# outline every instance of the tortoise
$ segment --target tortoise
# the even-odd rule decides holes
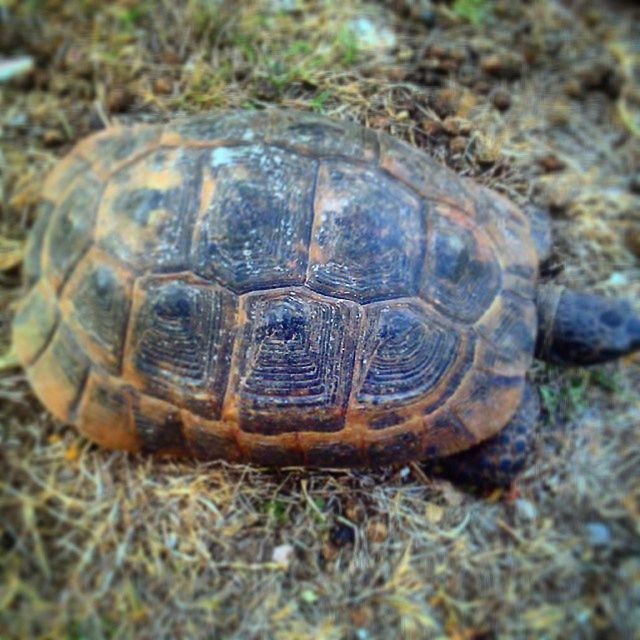
[[[541,211],[528,216],[506,198],[452,172],[421,151],[389,135],[353,124],[299,111],[275,109],[208,114],[163,124],[108,128],[80,142],[54,169],[44,182],[42,207],[27,244],[24,269],[27,290],[13,321],[13,347],[36,395],[53,415],[105,447],[160,454],[250,462],[268,466],[297,465],[345,467],[423,460],[469,482],[508,484],[526,462],[539,409],[538,398],[526,375],[534,356],[557,363],[590,365],[640,349],[640,321],[628,303],[539,283],[539,266],[550,251],[549,223]]]

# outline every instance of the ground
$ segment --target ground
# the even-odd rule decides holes
[[[541,390],[544,409],[534,462],[511,489],[482,493],[428,478],[419,465],[360,471],[264,470],[247,466],[157,460],[101,450],[45,414],[17,368],[5,367],[0,376],[0,638],[223,638],[325,639],[448,638],[458,640],[502,638],[640,638],[640,359],[636,356],[607,366],[569,370],[536,365],[531,376]],[[192,0],[90,2],[86,0],[5,0],[0,3],[0,51],[5,57],[32,56],[33,72],[0,84],[0,234],[4,249],[19,247],[33,221],[43,175],[80,137],[111,122],[165,120],[174,115],[231,106],[245,108],[276,104],[356,120],[411,141],[454,169],[496,189],[523,206],[531,203],[552,213],[555,236],[554,255],[544,272],[574,286],[640,300],[640,10],[634,2],[458,0],[451,2],[388,2],[276,0],[232,3]],[[0,273],[0,353],[8,349],[12,309],[21,292],[18,267]]]

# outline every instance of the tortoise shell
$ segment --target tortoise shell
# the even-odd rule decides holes
[[[351,466],[441,456],[463,450],[499,432],[518,408],[533,351],[536,322],[533,298],[538,264],[527,218],[507,200],[452,173],[425,154],[392,137],[359,126],[304,113],[273,110],[200,116],[160,126],[143,125],[108,129],[80,142],[45,180],[41,212],[29,240],[24,270],[29,290],[14,320],[14,345],[35,393],[57,419],[75,424],[89,438],[109,448],[283,465]]]

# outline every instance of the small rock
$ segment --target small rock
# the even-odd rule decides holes
[[[627,229],[625,235],[625,241],[628,247],[631,251],[636,257],[640,258],[640,229],[637,225],[631,224]]]
[[[519,498],[514,501],[516,511],[519,517],[525,520],[534,520],[537,516],[537,510],[535,505],[531,502],[523,498]]]
[[[492,98],[492,102],[495,107],[500,111],[505,111],[509,109],[511,105],[511,96],[509,92],[503,89],[498,89],[493,93]]]
[[[462,136],[457,136],[452,138],[449,144],[450,151],[455,154],[465,152],[469,143],[468,139]]]
[[[108,91],[106,98],[106,105],[109,112],[117,113],[126,111],[132,104],[134,100],[134,96],[127,90],[121,87],[116,87]]]
[[[609,528],[604,524],[600,522],[589,522],[585,524],[585,529],[590,543],[594,546],[605,546],[611,543],[611,536]]]
[[[460,98],[459,93],[455,90],[451,88],[446,88],[437,92],[437,94],[430,99],[430,104],[439,117],[442,118],[455,114]]]
[[[565,83],[564,88],[566,94],[570,97],[576,99],[582,98],[584,95],[583,85],[578,79],[572,78]]]
[[[371,607],[367,605],[362,605],[350,610],[349,615],[352,625],[355,627],[364,629],[372,624],[374,617],[374,613]]]
[[[421,127],[426,134],[433,137],[439,134],[443,131],[443,127],[441,122],[436,120],[425,119],[421,121]]]
[[[601,62],[591,62],[577,72],[577,78],[586,90],[599,91],[603,92],[613,99],[617,98],[620,94],[624,80],[620,72],[611,64],[603,61]]]
[[[538,164],[545,172],[550,173],[559,171],[563,170],[566,166],[563,161],[553,154],[547,154],[537,160]]]
[[[612,287],[623,287],[629,285],[629,277],[623,272],[615,271],[610,274],[608,278],[605,282],[605,285],[608,285]]]
[[[44,143],[48,147],[54,147],[59,145],[64,142],[65,138],[62,132],[57,129],[48,129],[44,131],[42,138]]]
[[[359,48],[371,51],[375,50],[382,51],[393,48],[396,44],[397,40],[395,34],[385,26],[377,23],[368,17],[362,16],[351,20],[347,23],[347,27],[353,38],[355,38]]]
[[[432,502],[427,502],[425,506],[425,517],[430,523],[437,524],[442,521],[445,513],[445,509],[441,506]]]
[[[442,123],[444,130],[449,134],[455,136],[468,136],[472,129],[471,122],[465,119],[457,117],[448,116]]]
[[[89,58],[82,49],[75,47],[71,47],[66,53],[62,62],[64,69],[74,75],[88,79],[92,78],[93,72],[93,68]]]
[[[490,54],[480,59],[480,67],[484,72],[499,78],[508,79],[512,80],[518,78],[521,74],[521,62],[516,57],[505,54]]]
[[[336,546],[327,542],[323,544],[321,552],[323,559],[327,562],[332,562],[338,556],[339,552]]]
[[[476,135],[474,138],[474,157],[480,164],[489,165],[494,164],[500,156],[501,151],[501,147],[498,140],[484,135]]]
[[[355,543],[355,533],[353,527],[338,523],[330,530],[329,537],[332,544],[336,547],[341,547]]]
[[[288,567],[289,566],[294,553],[294,547],[289,544],[283,544],[274,548],[272,554],[272,561],[284,567]]]
[[[159,94],[170,94],[173,88],[173,84],[168,78],[164,77],[158,77],[153,82],[153,89],[154,93]]]
[[[8,81],[18,77],[26,75],[32,72],[34,67],[34,60],[29,56],[24,56],[8,59],[0,59],[0,83]]]
[[[411,14],[419,20],[423,24],[428,27],[434,26],[436,22],[436,13],[433,7],[431,0],[419,0],[416,2],[407,3],[411,5]]]
[[[172,49],[168,49],[162,53],[162,58],[164,63],[170,65],[179,65],[181,62],[181,58],[176,51]]]
[[[477,94],[485,95],[491,92],[492,84],[486,80],[480,79],[472,85],[472,91]]]
[[[269,101],[276,99],[279,93],[278,89],[273,82],[266,78],[258,78],[256,82],[255,89],[255,96],[260,99]]]
[[[275,12],[292,13],[299,9],[299,3],[295,0],[271,0],[270,5],[272,10]]]
[[[628,187],[630,192],[635,194],[640,195],[640,175],[635,175],[629,180]]]
[[[359,502],[349,500],[345,506],[344,510],[344,514],[348,520],[357,523],[363,521],[366,515],[366,511],[364,505]]]
[[[387,538],[388,534],[388,530],[387,526],[383,521],[376,519],[375,520],[371,519],[367,525],[367,537],[370,542],[377,543],[383,542]]]

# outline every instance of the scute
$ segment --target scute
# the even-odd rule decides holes
[[[184,148],[169,149],[159,148],[116,172],[107,184],[99,207],[96,234],[96,244],[111,255],[138,270],[163,271],[178,271],[188,269],[191,237],[201,195],[201,164],[204,152],[198,149]]]
[[[367,161],[374,161],[378,152],[378,141],[374,131],[343,120],[331,120],[313,113],[289,111],[273,110],[270,114],[269,126],[265,140],[266,144],[284,145],[295,149],[302,153],[316,157],[336,157]]]
[[[167,455],[175,455],[179,456],[188,455],[189,449],[184,433],[183,421],[180,412],[174,405],[155,398],[141,394],[135,396],[133,400],[132,420],[141,451],[145,453]]]
[[[475,442],[480,442],[495,434],[506,424],[517,409],[520,403],[524,389],[525,379],[523,375],[505,376],[481,370],[473,367],[459,387],[447,406],[474,437]]]
[[[54,207],[52,203],[47,201],[43,201],[38,208],[36,220],[31,230],[27,240],[23,265],[23,273],[26,286],[33,286],[40,277],[42,270],[42,251],[44,240]]]
[[[237,351],[237,370],[233,372],[225,414],[228,419],[236,416],[243,431],[275,434],[296,431],[337,431],[342,428],[350,389],[360,310],[352,302],[327,298],[294,289],[251,294],[246,297],[244,310],[247,320],[239,337]]]
[[[436,318],[426,318],[417,305],[403,305],[380,306],[371,313],[367,313],[368,325],[363,352],[363,370],[362,383],[356,391],[355,396],[357,402],[364,405],[402,405],[428,394],[438,383],[446,372],[455,362],[459,354],[461,340],[455,328],[438,322]]]
[[[59,319],[59,313],[55,293],[47,280],[41,279],[28,293],[22,300],[14,318],[12,339],[15,352],[22,363],[26,366],[34,362],[47,346],[57,326]]]
[[[264,140],[264,131],[269,121],[268,111],[232,111],[219,113],[194,116],[176,121],[172,126],[165,131],[162,140],[163,144],[179,145],[210,146],[217,143],[228,143],[232,141],[248,143]]]
[[[60,161],[58,163],[47,177],[44,183],[42,191],[42,195],[44,202],[59,204],[67,192],[69,188],[76,180],[90,169],[90,164],[76,153],[72,152]]]
[[[422,205],[418,198],[399,183],[374,170],[339,161],[332,161],[321,164],[314,208],[314,224],[310,252],[308,282],[310,287],[324,294],[351,299],[363,303],[384,299],[413,295],[418,289],[418,278],[424,261],[425,233]]]
[[[209,419],[219,419],[228,376],[234,332],[236,302],[233,294],[217,286],[194,280],[190,276],[174,277],[146,276],[136,282],[123,370],[124,379],[147,394],[166,400]]]
[[[536,308],[534,301],[516,295],[506,290],[494,302],[492,306],[476,326],[476,330],[481,339],[482,347],[478,353],[478,367],[504,375],[520,375],[529,368],[533,357],[537,327]]]
[[[303,284],[306,272],[315,176],[317,169],[317,162],[273,147],[255,146],[217,147],[206,155],[204,183],[212,185],[202,202],[200,215],[195,225],[192,258],[193,270],[205,278],[214,279],[237,292],[282,286]]]
[[[380,133],[380,167],[399,180],[409,185],[425,198],[433,201],[452,204],[469,213],[473,211],[473,199],[465,182],[449,169],[440,164],[426,154],[413,147],[407,143],[384,133]]]
[[[134,127],[116,127],[104,130],[85,139],[76,146],[74,153],[90,164],[96,175],[105,180],[125,165],[142,156],[156,147],[159,143],[162,132],[162,126],[138,125]]]
[[[83,351],[69,327],[63,323],[59,323],[45,349],[31,365],[27,367],[27,376],[31,385],[53,415],[63,421],[74,421],[76,408],[88,376],[91,362]]]
[[[109,448],[122,449],[129,451],[137,451],[140,447],[140,442],[131,419],[131,413],[135,391],[119,378],[92,371],[89,374],[86,386],[78,407],[76,424],[81,433],[101,445]]]
[[[83,174],[70,188],[61,202],[54,210],[43,241],[42,262],[44,275],[56,289],[60,288],[78,261],[91,244],[96,213],[102,190],[102,183],[90,174]]]
[[[467,323],[475,322],[488,309],[501,287],[501,268],[490,243],[480,228],[476,227],[465,215],[444,205],[438,205],[431,208],[429,219],[429,238],[425,270],[420,291],[421,296],[445,315]]]
[[[119,374],[130,308],[134,277],[133,273],[93,246],[78,264],[64,290],[60,305],[63,315],[95,362],[103,366],[114,374]]]

